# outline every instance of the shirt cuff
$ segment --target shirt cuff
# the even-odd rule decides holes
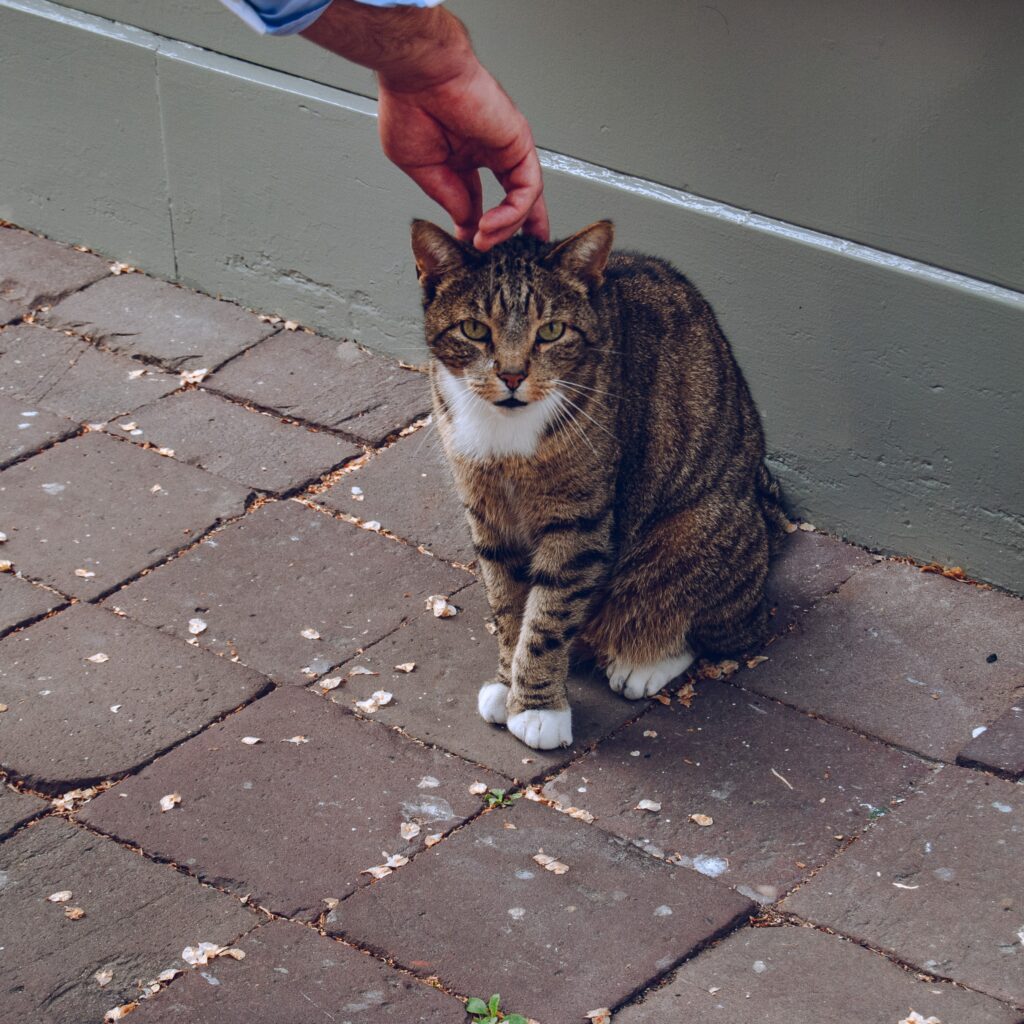
[[[261,34],[279,36],[296,34],[311,26],[330,4],[332,0],[220,0],[223,4],[240,18],[251,28]],[[445,0],[357,0],[369,6],[382,7],[409,6],[414,7],[431,7],[439,5]]]

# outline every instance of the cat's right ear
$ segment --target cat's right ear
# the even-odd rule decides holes
[[[412,222],[411,239],[420,284],[426,288],[437,282],[440,278],[465,265],[466,253],[462,245],[454,238],[438,226],[426,220],[417,219]]]
[[[550,265],[559,267],[582,280],[591,287],[598,287],[603,279],[604,270],[610,253],[614,235],[612,221],[602,220],[591,225],[558,244],[547,255],[544,260]]]

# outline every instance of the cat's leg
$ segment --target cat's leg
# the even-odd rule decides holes
[[[531,585],[513,662],[512,687],[508,700],[508,729],[526,744],[537,749],[549,749],[572,744],[571,712],[565,686],[571,647],[587,616],[594,596],[606,577],[611,559],[608,548],[608,516],[590,530],[578,531],[560,530],[542,534],[531,563]]]

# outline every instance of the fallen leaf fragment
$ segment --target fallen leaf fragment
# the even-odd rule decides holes
[[[295,745],[305,744],[309,742],[309,740],[307,736],[299,734],[289,738],[284,741]]]
[[[60,890],[46,897],[47,901],[54,903],[64,903],[69,901],[72,897],[73,893],[69,890]]]
[[[251,736],[242,737],[241,742],[247,745],[253,746],[261,742],[261,740],[259,737]]]
[[[157,976],[156,981],[163,983],[167,983],[183,972],[181,970],[174,968],[170,968],[161,972]]]
[[[426,607],[433,612],[434,617],[443,618],[454,617],[457,613],[457,608],[449,602],[449,599],[443,595],[432,595],[426,599]]]
[[[523,797],[531,802],[547,803],[546,799],[535,789],[530,788],[524,791]]]
[[[201,383],[204,378],[209,374],[210,370],[207,368],[199,368],[199,369],[183,371],[179,378],[182,384],[196,384]]]
[[[109,984],[113,977],[113,972],[108,969],[96,971],[93,976],[100,988],[104,987]]]
[[[286,320],[283,325],[285,330],[292,332],[296,331],[300,325],[296,321]]]
[[[13,563],[9,560],[3,559],[5,560],[0,560],[0,572],[13,572]]]
[[[409,863],[409,857],[399,854],[390,855],[386,851],[382,851],[382,855],[386,858],[385,863],[386,867],[393,869],[403,866]]]
[[[327,692],[337,688],[342,684],[342,677],[338,676],[320,679],[316,684],[322,691]]]
[[[569,869],[568,865],[547,854],[541,850],[531,858],[538,864],[547,870],[557,875],[561,875],[567,873]]]
[[[488,620],[485,624],[485,628],[489,634],[496,635],[498,630],[495,622]]]
[[[146,372],[145,368],[143,368],[130,371],[127,376],[129,380],[134,380],[138,379],[143,376]]]
[[[388,876],[392,873],[392,869],[386,866],[381,865],[371,867],[360,872],[369,874],[376,879],[381,879]]]
[[[180,804],[182,800],[180,793],[171,793],[160,798],[159,805],[162,813],[172,810],[175,806]]]
[[[468,789],[469,793],[475,795],[482,795],[487,792],[488,788],[487,783],[476,781],[469,786]]]
[[[434,833],[436,834],[431,834],[425,837],[424,844],[428,848],[440,842],[443,837],[441,833]]]
[[[387,691],[381,690],[376,691],[367,699],[355,702],[355,706],[364,713],[369,714],[373,714],[380,708],[390,703],[393,698],[393,694]]]
[[[766,656],[762,655],[758,655],[747,660],[746,663],[748,669],[752,669],[765,662],[770,659]]]
[[[0,543],[5,543],[8,539],[7,534],[0,530]]]
[[[84,568],[80,568],[73,571],[76,577],[88,579],[95,577],[95,572]]]
[[[120,709],[123,705],[120,704],[110,705],[110,711],[115,714],[119,712]]]
[[[242,949],[235,947],[223,949],[219,955],[228,957],[238,961],[245,959],[246,954]]]
[[[92,663],[101,664],[109,661],[109,655],[103,652],[99,652],[85,659],[86,660]]]
[[[68,907],[64,909],[65,917],[73,921],[80,920],[86,916],[85,910],[80,907]]]
[[[400,826],[400,834],[404,840],[409,841],[418,836],[421,830],[421,826],[417,823],[413,822],[402,822]]]
[[[139,1003],[135,1001],[130,1002],[113,1008],[106,1012],[103,1019],[105,1024],[120,1020],[138,1008]]]
[[[118,425],[123,431],[128,432],[138,429],[136,421],[129,421]]]
[[[921,887],[918,885],[908,885],[903,883],[897,882],[892,882],[893,886],[905,890],[916,890]]]
[[[583,821],[587,823],[593,823],[595,816],[590,812],[584,809],[573,806],[565,806],[556,802],[555,809],[561,813],[563,813],[572,818]]]
[[[794,788],[790,782],[780,773],[773,767],[770,770],[772,774],[791,790],[794,790]]]
[[[416,664],[415,662],[406,662],[394,666],[395,670],[408,674],[415,670]]]
[[[943,1024],[940,1020],[933,1016],[925,1018],[911,1008],[909,1015],[897,1024]]]
[[[680,703],[685,707],[689,708],[696,694],[693,684],[688,682],[681,687],[677,693],[677,697]]]
[[[702,827],[707,827],[713,825],[713,818],[704,814],[697,813],[689,815],[689,820]]]
[[[361,524],[363,529],[373,532],[380,532],[382,525],[379,521],[371,520]]]
[[[380,674],[364,666],[358,665],[348,670],[348,676],[363,675],[375,676]]]
[[[158,454],[159,454],[165,457],[174,457],[175,453],[174,449],[167,447],[158,447],[156,450]]]
[[[309,640],[318,640],[322,638],[320,634],[316,629],[310,628],[301,630],[301,636]]]
[[[183,960],[192,966],[202,966],[208,964],[210,960],[221,954],[226,948],[215,943],[200,941],[197,946],[186,946],[183,950],[181,955]]]
[[[642,735],[646,738],[656,738],[658,734],[655,730],[645,730]]]
[[[336,908],[340,901],[338,898],[332,897],[326,897],[328,898],[323,898],[322,902],[325,904],[328,910],[332,910]]]
[[[5,703],[0,703],[0,713],[3,713],[8,711],[9,709],[8,705],[4,704]]]
[[[201,634],[208,628],[208,624],[201,618],[193,618],[189,620],[188,627],[189,633],[194,636],[197,636]]]
[[[608,1007],[592,1010],[585,1014],[585,1018],[591,1020],[593,1024],[611,1024],[612,1020],[612,1012]]]
[[[815,532],[816,528],[814,525],[808,522],[803,522],[799,524],[799,530],[806,532]]]
[[[647,799],[641,799],[634,809],[652,812],[652,813],[660,811],[662,807],[661,803]]]

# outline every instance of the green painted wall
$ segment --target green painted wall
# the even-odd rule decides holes
[[[714,119],[673,101],[671,131],[650,110],[686,77],[658,77],[655,58],[615,91],[608,82],[585,105],[573,82],[602,80],[598,68],[559,66],[548,104],[536,90],[540,72],[509,79],[525,58],[505,8],[530,9],[522,0],[513,5],[482,3],[478,44],[506,23],[505,78],[554,152],[543,154],[555,230],[563,235],[603,215],[616,219],[620,243],[672,258],[710,297],[736,349],[763,413],[772,454],[795,506],[820,526],[871,546],[961,565],[978,576],[1024,592],[1024,499],[1021,468],[1024,294],[986,282],[1013,280],[1012,235],[1017,183],[1008,167],[983,167],[976,153],[956,148],[957,112],[938,112],[948,143],[945,174],[927,159],[928,183],[916,182],[910,158],[895,152],[886,190],[867,173],[856,196],[834,184],[856,178],[852,138],[870,133],[862,118],[835,108],[825,155],[808,135],[817,173],[776,137],[781,127],[735,111],[733,147],[748,154],[729,175],[720,152],[693,143],[684,125]],[[214,4],[93,3],[89,7],[119,17],[127,7],[148,32],[36,0],[0,1],[0,216],[59,238],[85,243],[151,271],[415,361],[424,357],[406,225],[412,216],[439,218],[435,208],[378,153],[373,101],[351,91],[367,85],[366,73],[328,60],[300,40],[268,41],[242,34]],[[532,60],[547,68],[570,43],[575,53],[611,53],[627,26],[590,19],[534,40]],[[1004,235],[988,234],[948,194],[977,171],[989,192],[971,201],[999,213]],[[1009,68],[980,60],[975,74],[963,69],[960,80],[1008,85]],[[750,33],[736,24],[748,3],[723,6],[734,36]],[[622,5],[662,14],[693,9],[667,3]],[[986,33],[1007,6],[979,4]],[[177,32],[232,53],[219,54],[168,38]],[[309,65],[349,90],[301,78]],[[1009,157],[1010,141],[994,136],[988,152]],[[934,56],[934,16],[921,46]],[[803,194],[791,177],[801,173],[817,190]],[[776,152],[773,170],[752,157]],[[963,140],[978,130],[972,120],[960,126]],[[680,154],[682,172],[662,174]],[[557,4],[559,20],[578,4]],[[270,55],[291,73],[268,69]],[[884,227],[893,245],[871,235]],[[806,87],[805,67],[790,72]],[[628,44],[638,56],[637,27]]]

